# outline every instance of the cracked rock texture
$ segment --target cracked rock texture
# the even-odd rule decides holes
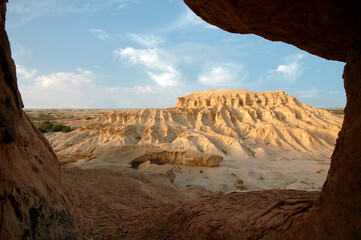
[[[0,1],[0,8],[0,184],[0,239],[75,239],[80,238],[75,221],[74,211],[67,195],[67,191],[61,180],[57,159],[45,137],[32,125],[22,109],[22,101],[18,90],[14,62],[11,57],[10,45],[5,30],[5,23],[6,1]]]

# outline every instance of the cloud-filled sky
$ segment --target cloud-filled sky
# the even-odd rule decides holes
[[[301,101],[316,107],[345,107],[345,95],[342,78],[344,63],[329,61],[309,54],[293,46],[278,42],[271,42],[257,36],[233,34],[221,30],[202,21],[180,0],[89,0],[18,0],[9,1],[6,26],[11,45],[13,57],[16,63],[19,88],[26,108],[127,108],[170,107],[176,104],[177,98],[190,93],[211,89],[246,89],[252,91],[267,91],[284,90]]]

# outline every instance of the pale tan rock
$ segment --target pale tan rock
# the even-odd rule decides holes
[[[143,164],[146,162],[157,164],[163,164],[167,163],[179,165],[192,166],[216,167],[217,168],[223,159],[221,156],[212,154],[206,154],[193,151],[182,150],[176,149],[168,149],[156,152],[150,152],[133,160],[131,165],[136,165]]]
[[[139,165],[138,170],[139,170],[145,173],[155,174],[159,174],[166,178],[172,183],[174,182],[176,176],[175,175],[173,171],[173,168],[175,168],[171,165],[163,165],[151,164],[150,161],[147,161]]]
[[[133,145],[151,145],[166,148],[189,150],[224,156],[234,156],[244,159],[283,159],[320,159],[328,162],[344,117],[320,109],[314,108],[297,100],[283,91],[269,92],[252,92],[244,90],[209,90],[203,92],[193,93],[179,99],[176,107],[165,109],[140,109],[128,111],[107,113],[84,124],[82,128],[66,134],[60,133],[50,134],[48,138],[57,154],[67,156],[74,153],[88,155],[89,150],[98,147]]]
[[[151,164],[149,160],[147,161],[146,161],[140,164],[137,169],[139,170],[143,170],[148,168],[152,165]]]
[[[234,182],[237,188],[242,189],[244,189],[244,181],[243,180],[236,177],[235,179],[234,177]]]

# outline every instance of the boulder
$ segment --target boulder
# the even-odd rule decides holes
[[[190,166],[216,167],[220,164],[224,157],[218,155],[212,154],[206,154],[198,152],[178,149],[169,149],[167,150],[163,150],[159,151],[149,152],[131,161],[132,168],[138,168],[142,164],[148,161],[153,164],[158,164],[160,165],[168,163],[172,164]]]
[[[171,165],[163,165],[151,164],[150,161],[147,161],[139,165],[138,170],[139,170],[145,173],[152,174],[159,174],[169,180],[169,182],[173,183],[176,177],[173,170],[175,168]]]

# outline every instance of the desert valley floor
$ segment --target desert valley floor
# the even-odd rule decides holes
[[[86,221],[84,232],[88,238],[99,238],[106,236],[131,239],[136,237],[136,231],[129,226],[154,213],[153,209],[160,209],[158,218],[164,213],[186,201],[221,194],[235,194],[239,192],[269,189],[288,189],[314,191],[316,197],[326,178],[332,152],[343,121],[343,116],[309,106],[282,91],[258,93],[241,90],[209,90],[179,98],[176,107],[164,109],[27,109],[26,112],[35,125],[47,121],[71,126],[74,130],[68,133],[56,132],[44,133],[58,157],[62,170],[63,179],[69,188],[78,211],[79,221]]]

